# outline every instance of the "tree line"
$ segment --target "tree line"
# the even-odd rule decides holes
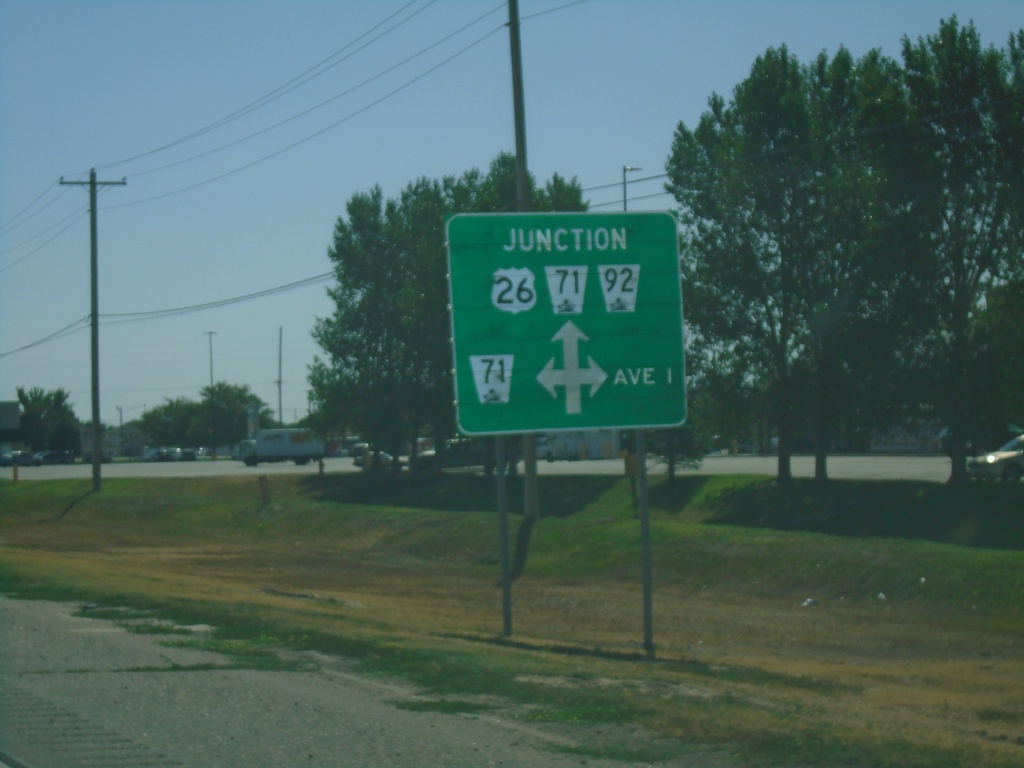
[[[442,454],[445,442],[455,431],[445,235],[445,218],[458,213],[512,211],[516,205],[515,156],[501,152],[484,174],[477,169],[436,180],[422,178],[407,185],[396,199],[386,200],[379,186],[349,199],[345,217],[338,217],[328,255],[333,264],[337,283],[328,290],[336,308],[332,316],[318,319],[313,334],[324,353],[311,365],[310,378],[315,420],[322,431],[355,431],[370,443],[398,457],[408,444],[415,454],[419,436],[429,433]],[[533,211],[581,211],[586,209],[579,183],[554,174],[542,187],[528,180]]]
[[[965,479],[965,449],[973,434],[998,423],[1021,422],[1024,398],[1019,312],[1024,267],[1024,30],[1011,35],[1006,48],[983,47],[975,27],[944,20],[937,34],[914,42],[904,37],[901,63],[873,51],[856,61],[845,48],[802,65],[785,47],[766,50],[728,101],[714,94],[695,128],[678,125],[668,165],[669,189],[681,205],[683,276],[693,367],[713,392],[729,395],[713,405],[728,420],[755,424],[764,415],[778,441],[778,477],[788,481],[795,435],[810,434],[816,457],[816,478],[827,479],[827,456],[839,434],[898,422],[912,416],[933,418],[947,427],[953,482]]]
[[[728,100],[715,93],[695,127],[678,124],[667,160],[667,187],[680,205],[681,255],[691,388],[691,435],[722,433],[766,443],[772,435],[780,481],[791,479],[790,461],[798,436],[814,446],[817,478],[827,479],[827,455],[841,439],[918,417],[946,425],[955,481],[963,479],[966,445],[974,432],[1024,417],[1024,358],[1017,310],[1024,295],[1024,30],[1013,34],[1005,48],[983,47],[974,25],[961,26],[955,17],[941,22],[937,35],[903,43],[902,62],[873,51],[857,60],[845,48],[802,64],[784,47],[767,49]],[[410,183],[395,200],[385,200],[379,188],[353,196],[335,226],[329,257],[335,268],[334,315],[318,320],[313,335],[325,353],[311,367],[310,381],[321,422],[352,427],[393,453],[423,432],[451,436],[454,427],[444,233],[444,218],[455,213],[515,210],[514,157],[502,153],[486,172]],[[530,179],[533,211],[579,211],[588,208],[578,184],[556,175],[541,189]]]
[[[200,399],[174,398],[144,411],[134,424],[151,444],[165,446],[200,447],[230,446],[247,437],[250,413],[256,414],[258,423],[265,428],[280,427],[268,405],[252,392],[248,386],[217,382],[200,390]],[[76,415],[68,392],[62,388],[51,390],[18,387],[17,394],[21,410],[20,433],[33,452],[50,449],[81,453],[81,422]]]
[[[211,386],[205,386],[200,391],[200,399],[182,398],[168,399],[161,405],[145,410],[137,421],[137,427],[152,444],[162,446],[207,447],[231,446],[248,437],[250,413],[255,414],[261,428],[280,427],[268,405],[251,391],[247,385],[235,385],[224,382],[216,382]]]

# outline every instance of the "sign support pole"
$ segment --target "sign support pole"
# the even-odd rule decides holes
[[[637,464],[640,505],[642,559],[644,648],[648,657],[653,659],[655,654],[653,636],[653,606],[652,561],[650,529],[650,516],[646,461],[646,432],[638,428],[636,435]]]
[[[498,506],[500,535],[499,537],[502,596],[503,637],[511,637],[512,631],[511,582],[510,573],[509,550],[508,507],[505,466],[506,460],[506,449],[504,436],[499,435],[495,438],[495,450]]]

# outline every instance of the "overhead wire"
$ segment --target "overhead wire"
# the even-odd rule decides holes
[[[203,135],[267,104],[303,85],[349,57],[330,63],[334,59],[393,20],[421,0],[411,0],[340,49],[282,85],[242,108],[202,128],[176,140],[137,155],[97,166],[102,170],[155,154]],[[4,235],[23,224],[60,198],[55,198],[28,216],[24,215],[32,209],[56,187],[55,182],[20,212],[0,226],[0,235]],[[350,56],[384,37],[434,4],[438,0],[429,0],[426,4],[378,35],[355,51]],[[52,226],[16,245],[0,250],[1,255],[23,246],[50,230]],[[0,272],[23,261],[36,253],[38,249],[1,268]],[[73,174],[65,174],[69,178],[85,178],[88,170]],[[61,195],[68,191],[63,188]]]
[[[501,4],[451,33],[418,51],[410,56],[351,87],[317,104],[278,122],[242,137],[192,156],[146,170],[134,172],[135,177],[163,170],[197,160],[238,145],[290,123],[342,98],[396,70],[475,25],[501,8],[505,4]]]
[[[108,167],[128,162],[135,159],[153,154],[162,150],[179,144],[203,134],[242,116],[272,101],[302,85],[326,71],[341,62],[339,61],[331,62],[336,58],[354,45],[398,16],[412,6],[418,0],[410,0],[410,1],[386,18],[348,44],[313,66],[309,68],[299,75],[242,108],[212,123],[204,128],[190,134],[167,144],[136,156],[104,165],[99,167]],[[298,142],[281,150],[277,153],[267,156],[242,167],[232,172],[227,173],[197,184],[191,185],[180,190],[173,191],[164,195],[148,198],[148,200],[158,199],[165,196],[192,189],[220,179],[247,168],[269,158],[295,147],[302,142]],[[431,0],[427,4],[422,7],[376,37],[365,45],[357,50],[361,50],[408,21],[437,1]],[[571,2],[542,11],[523,17],[524,21],[579,5],[590,0],[575,0],[575,2]],[[245,138],[237,140],[217,149],[225,148],[241,142],[264,131],[262,131]],[[212,150],[190,159],[195,159],[199,157],[204,157],[216,150]],[[596,204],[595,207],[614,204],[610,202],[606,203]],[[644,180],[634,179],[630,183],[639,183]],[[976,109],[977,105],[970,106],[964,110]],[[318,133],[306,138],[306,141],[320,134]],[[287,122],[287,120],[270,127],[272,128]],[[328,130],[339,123],[336,123],[323,130]],[[184,160],[170,165],[177,165],[188,160]],[[152,169],[149,171],[143,171],[140,173],[147,173],[157,169]],[[605,186],[610,187],[616,185],[613,183]],[[372,106],[380,102],[375,102],[368,106]],[[127,203],[123,205],[131,205],[136,203]],[[311,110],[307,110],[301,114],[305,114]],[[340,61],[343,61],[349,57],[346,57]],[[40,197],[45,196],[45,192]]]
[[[558,6],[524,16],[520,17],[520,23],[528,21],[542,16],[561,11],[574,6],[584,4],[592,0],[573,0],[572,2],[568,2]]]
[[[239,296],[186,306],[138,312],[120,313],[100,313],[101,324],[119,324],[172,317],[231,305],[269,296],[307,286],[325,282],[335,275],[332,271],[282,285]]]
[[[279,155],[308,141],[364,112],[421,80],[470,50],[505,27],[501,24],[450,56],[394,89],[380,98],[315,133],[261,158],[225,174],[190,186],[184,189],[151,198],[147,200],[156,199],[181,192],[201,186],[241,171]],[[138,313],[124,313],[101,315],[101,323],[106,318],[120,318],[115,320],[108,320],[109,323],[135,322],[141,320],[156,319],[219,307],[263,297],[288,290],[324,281],[330,278],[333,272],[320,275],[262,291],[252,294],[196,305]],[[399,67],[472,26],[501,8],[502,4],[431,45],[423,49],[418,53],[389,68],[371,79],[375,79]],[[79,325],[82,321],[77,321],[67,327],[19,348],[0,353],[0,358],[49,342],[80,329]],[[88,208],[71,215],[74,219],[70,224],[37,248],[11,263],[0,268],[1,272],[23,261],[33,255],[54,239],[62,234],[88,212]],[[10,220],[8,224],[15,221],[48,194],[53,187],[53,185],[46,190],[21,212]],[[56,224],[18,245],[25,244],[58,226],[71,217],[67,217]],[[295,83],[302,77],[328,61],[332,56],[311,68],[298,77],[288,83]],[[248,106],[254,108],[258,105],[270,101],[268,97],[278,92],[280,88],[267,95],[264,99],[253,103]],[[397,12],[385,20],[382,24],[395,17],[399,13],[411,6],[414,2],[410,2]],[[215,127],[228,121],[227,117],[223,118],[207,128]],[[151,154],[162,148],[157,149],[131,159]],[[421,11],[437,0],[431,0]],[[203,130],[194,134],[199,135],[207,131]],[[115,207],[122,207],[127,204],[123,204]],[[239,110],[237,116],[242,115]],[[173,144],[182,143],[178,141]],[[379,28],[381,24],[374,28]]]
[[[89,213],[89,204],[83,204],[65,217],[23,241],[0,251],[1,256],[26,245],[67,222],[67,225],[63,227],[51,237],[30,251],[6,264],[0,266],[0,274],[31,257],[65,233]],[[98,190],[98,197],[102,197],[109,192],[109,188],[105,186]],[[68,191],[68,187],[64,187],[60,193],[61,196]]]
[[[199,130],[161,146],[134,156],[100,165],[99,169],[105,169],[155,154],[193,139],[243,116],[297,88],[377,41],[434,4],[437,0],[432,0],[337,62],[333,60],[414,5],[417,0],[411,1],[340,49],[282,85],[247,105]],[[115,208],[131,206],[160,199],[195,189],[236,174],[293,149],[315,138],[390,98],[466,52],[507,25],[502,24],[450,57],[362,108],[302,139],[278,150],[232,170],[182,188],[146,198],[111,206]],[[273,125],[218,147],[178,161],[138,172],[134,175],[148,174],[203,158],[236,145],[288,123],[342,97],[400,67],[478,23],[504,6],[503,2],[496,7],[423,49],[357,85],[329,99]],[[590,1],[576,0],[565,4],[523,17],[522,22]],[[45,233],[50,228],[0,252],[5,253],[22,246]],[[36,253],[38,249],[1,268],[1,272],[23,261]]]
[[[59,195],[51,201],[30,215],[24,216],[31,209],[52,190],[60,185],[58,182],[54,182],[21,211],[0,225],[0,235],[4,235],[20,226],[32,218],[61,197]],[[67,191],[65,188],[62,193]]]
[[[501,25],[488,32],[450,56],[380,97],[334,122],[288,145],[238,167],[202,181],[181,188],[138,200],[117,204],[109,208],[123,208],[142,204],[169,197],[199,188],[242,172],[288,152],[322,135],[369,110],[437,71],[455,59],[472,49],[503,29],[505,25]]]
[[[349,55],[327,66],[327,64],[420,0],[411,1],[327,57],[282,85],[244,106],[204,127],[180,138],[134,156],[100,165],[99,169],[106,169],[131,162],[160,152],[199,137],[270,103],[314,79],[361,50],[398,28],[438,1],[430,0],[422,7]]]
[[[224,307],[262,298],[328,281],[335,275],[332,271],[285,284],[243,295],[192,305],[137,312],[111,313],[100,313],[100,325],[111,325],[167,318]],[[92,316],[86,316],[55,332],[15,349],[0,353],[0,358],[33,348],[83,329]]]
[[[63,219],[29,239],[16,246],[12,246],[8,251],[26,244],[50,231],[73,218],[70,222],[51,237],[30,251],[18,258],[4,265],[0,266],[0,273],[5,271],[26,260],[44,248],[74,226],[74,224],[83,218],[88,214],[88,206],[84,209],[79,209]]]
[[[0,352],[0,358],[6,357],[41,345],[50,342],[81,330],[85,328],[90,319],[90,314],[75,321],[61,329],[41,338],[15,349],[9,350],[5,352]]]
[[[426,77],[481,43],[508,25],[502,24],[437,64],[381,97],[335,122],[298,141],[233,170],[183,188],[148,198],[111,207],[123,207],[147,202],[191,190],[233,175],[273,158],[313,139],[381,103]],[[185,137],[145,153],[100,167],[109,167],[154,154],[204,134],[264,105],[326,71],[327,67],[315,75],[310,74],[413,5],[417,0],[413,0],[354,41],[286,83],[239,110]],[[195,305],[140,313],[123,313],[101,316],[101,320],[105,318],[120,318],[106,321],[116,323],[155,319],[224,306],[267,296],[329,279],[333,273],[327,273],[248,295]],[[926,116],[917,120],[874,129],[861,135],[843,137],[841,141],[853,141],[876,132],[904,127],[923,121],[932,121],[978,109],[989,105],[974,105],[941,115]],[[493,9],[474,21],[364,82],[369,82],[399,67],[477,23],[498,9]],[[76,327],[81,321],[77,321],[63,329],[17,349],[0,353],[2,357],[51,341],[80,329]],[[815,145],[809,144],[780,149],[736,159],[734,162],[750,161],[779,154],[805,151]],[[290,121],[351,92],[353,88],[301,113],[250,136],[222,147],[231,146]],[[19,259],[0,268],[0,273],[33,255],[73,225],[85,213],[79,212],[76,219],[52,238]],[[584,3],[589,0],[578,0],[522,18],[526,20]],[[3,226],[9,227],[53,189],[52,185],[32,203]],[[630,185],[669,177],[667,173],[629,180]],[[613,182],[582,189],[587,192],[618,187],[621,182]],[[648,199],[670,194],[666,191],[629,198],[633,200]],[[23,245],[64,222],[66,218],[19,245]],[[424,10],[436,0],[432,1],[398,24],[393,29]],[[619,204],[617,200],[590,205],[595,208]],[[1008,100],[1021,99],[1023,95],[1013,95]]]

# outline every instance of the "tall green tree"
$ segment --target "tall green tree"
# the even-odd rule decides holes
[[[402,378],[402,398],[408,405],[407,427],[410,445],[416,450],[417,438],[425,428],[432,435],[446,437],[454,431],[450,350],[450,319],[447,310],[448,298],[444,219],[452,204],[446,199],[442,183],[422,179],[407,186],[398,199],[389,204],[388,213],[397,250],[403,257],[404,278],[397,301],[399,309],[401,345],[407,356],[407,375]]]
[[[188,398],[181,397],[167,400],[161,405],[145,410],[138,420],[140,431],[154,444],[164,446],[187,446],[191,442],[189,438],[194,422],[199,418],[200,404]]]
[[[264,428],[279,426],[269,405],[253,393],[248,385],[235,385],[224,382],[216,382],[211,386],[203,387],[200,391],[200,401],[189,427],[188,439],[181,444],[213,447],[236,444],[247,437],[249,429],[249,412],[255,411],[260,426]]]
[[[683,206],[683,258],[693,353],[745,387],[762,389],[772,405],[770,416],[779,438],[779,480],[789,479],[790,439],[796,429],[811,431],[816,448],[816,477],[827,478],[826,459],[836,428],[866,425],[917,409],[939,414],[953,433],[953,480],[964,479],[964,445],[970,419],[972,380],[978,373],[970,332],[989,290],[1021,274],[1024,203],[1024,100],[1022,96],[1024,35],[1016,33],[1006,50],[983,49],[974,27],[961,28],[955,20],[941,22],[939,35],[904,45],[902,66],[874,52],[856,62],[843,50],[802,67],[782,48],[759,57],[729,103],[715,95],[694,131],[679,125],[668,165],[669,187]]]
[[[422,179],[410,183],[397,199],[385,200],[379,187],[352,197],[346,205],[346,216],[337,220],[329,253],[338,280],[328,291],[336,307],[332,316],[319,319],[312,334],[326,354],[316,359],[309,373],[320,422],[347,425],[396,455],[406,442],[415,446],[415,438],[426,428],[440,447],[454,432],[453,388],[451,378],[450,320],[446,274],[445,217],[457,213],[513,210],[515,198],[515,164],[513,155],[501,153],[485,174],[476,169],[438,181]],[[535,202],[547,211],[554,205],[585,208],[579,184],[556,175],[541,190],[532,185]]]
[[[696,354],[717,358],[728,369],[746,369],[766,390],[772,406],[772,420],[778,435],[778,478],[782,483],[791,480],[792,441],[799,414],[797,404],[806,402],[807,380],[798,367],[809,340],[809,301],[803,281],[813,263],[816,229],[814,169],[801,153],[811,137],[812,122],[803,70],[784,46],[769,50],[755,61],[749,77],[736,87],[731,105],[715,94],[693,132],[679,124],[668,163],[669,189],[682,206],[684,287],[692,345]]]
[[[897,68],[876,51],[857,61],[842,47],[831,59],[822,52],[804,71],[811,124],[803,160],[810,166],[812,194],[807,198],[807,255],[797,276],[800,306],[806,320],[806,341],[800,364],[809,385],[810,432],[815,447],[815,479],[827,480],[827,457],[840,431],[857,431],[892,413],[886,400],[879,398],[881,373],[890,371],[901,335],[892,318],[905,310],[906,301],[898,291],[903,277],[899,261],[891,259],[872,232],[885,211],[879,201],[883,178],[879,173],[873,136],[885,126],[879,122],[893,117],[877,110],[877,105],[892,102],[901,87]]]
[[[903,53],[908,120],[906,145],[892,164],[891,173],[905,193],[903,214],[909,224],[901,244],[926,282],[921,304],[930,311],[928,332],[922,341],[924,390],[949,428],[951,438],[952,482],[966,482],[965,452],[971,426],[975,384],[979,375],[972,345],[972,327],[984,305],[985,296],[995,285],[1024,271],[1024,75],[1022,71],[1023,30],[1013,34],[1006,49],[984,47],[974,25],[961,26],[955,17],[941,22],[938,34],[912,41],[904,38]]]
[[[972,327],[970,345],[975,355],[973,365],[978,374],[974,379],[972,391],[976,410],[972,414],[971,440],[976,449],[987,450],[1001,444],[1008,437],[1008,433],[1020,433],[1024,428],[1024,341],[1024,323],[1020,321],[1021,308],[1024,304],[1024,280],[997,286],[987,292],[984,306]]]
[[[62,388],[54,390],[45,390],[39,387],[28,388],[18,387],[16,392],[22,411],[20,428],[33,452],[49,449],[58,450],[67,450],[77,453],[81,450],[80,428],[81,424],[75,415],[70,399],[70,394]]]
[[[248,435],[248,411],[255,408],[262,428],[278,426],[268,405],[254,394],[247,385],[232,385],[225,382],[216,382],[213,386],[202,387],[200,402],[186,397],[168,399],[162,404],[144,411],[138,420],[138,426],[149,442],[156,445],[189,447],[233,445]]]
[[[316,358],[310,372],[310,381],[319,412],[332,422],[352,425],[374,444],[389,449],[397,456],[405,427],[403,412],[408,405],[402,396],[410,389],[403,385],[403,375],[409,371],[410,350],[403,348],[401,336],[402,317],[400,309],[403,292],[402,257],[386,215],[382,190],[375,186],[370,192],[353,195],[346,207],[347,218],[339,217],[335,225],[333,243],[328,252],[334,267],[337,282],[327,290],[335,306],[334,315],[317,320],[313,335],[327,355],[327,359]]]

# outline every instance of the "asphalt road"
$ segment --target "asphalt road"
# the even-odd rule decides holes
[[[941,455],[856,455],[830,456],[828,466],[830,477],[837,479],[912,480],[931,482],[946,482],[950,473],[950,459]],[[291,463],[263,464],[251,469],[238,461],[223,459],[217,461],[203,460],[184,462],[150,463],[118,462],[102,465],[102,477],[195,477],[221,475],[294,474],[315,474],[320,470],[315,463],[298,467]],[[676,469],[679,475],[751,474],[774,475],[777,470],[777,460],[774,456],[724,455],[706,457],[698,470]],[[541,462],[538,466],[539,474],[622,474],[625,466],[621,459],[610,460]],[[91,478],[91,465],[79,464],[67,466],[61,465],[18,468],[19,480],[39,480],[76,477]],[[814,457],[801,455],[792,458],[792,470],[795,477],[814,477]],[[324,472],[360,472],[351,458],[331,458],[324,461]],[[650,474],[665,473],[665,464],[652,458],[647,462]],[[5,468],[1,472],[11,477],[13,469]]]
[[[161,636],[130,633],[111,622],[76,616],[78,605],[0,599],[0,763],[17,768],[172,768],[279,768],[283,766],[393,768],[504,766],[508,768],[565,768],[584,764],[592,768],[632,768],[640,764],[569,755],[553,750],[579,745],[583,733],[535,726],[492,710],[477,715],[416,711],[398,705],[423,700],[404,685],[358,675],[343,660],[320,655],[306,659],[313,668],[298,671],[267,671],[233,668],[230,660],[211,652],[161,645]],[[699,759],[686,761],[688,768],[710,764]],[[712,765],[723,768],[728,764],[717,758]],[[209,628],[193,627],[198,634]]]

